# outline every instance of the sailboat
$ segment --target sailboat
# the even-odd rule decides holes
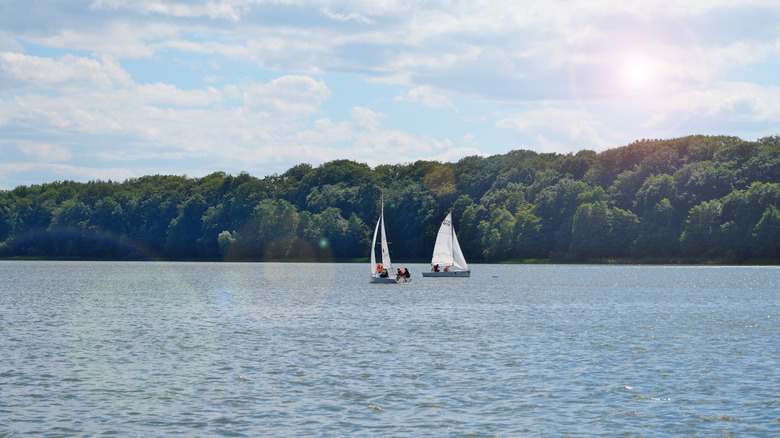
[[[460,247],[452,221],[452,215],[450,211],[442,222],[438,231],[431,262],[432,267],[431,271],[422,273],[423,277],[470,277],[470,271]]]
[[[372,243],[370,258],[371,268],[371,274],[370,283],[389,283],[406,282],[411,280],[401,277],[399,279],[392,269],[392,264],[389,252],[388,242],[386,237],[383,204],[383,199],[381,213],[376,225]],[[379,233],[380,238],[381,252],[381,263],[377,263],[376,254],[377,238]]]

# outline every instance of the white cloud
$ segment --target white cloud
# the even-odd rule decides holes
[[[22,52],[24,49],[23,45],[18,41],[16,39],[13,33],[2,29],[0,29],[0,52],[8,51],[11,52]]]
[[[368,162],[391,162],[396,163],[405,161],[410,157],[428,156],[439,151],[445,150],[452,145],[450,139],[439,140],[427,135],[421,136],[416,136],[404,131],[396,130],[384,130],[358,135],[353,145]]]
[[[380,120],[386,116],[371,109],[366,107],[353,107],[351,113],[352,118],[356,127],[362,130],[375,131],[379,129],[380,125]]]
[[[83,156],[91,156],[104,161],[125,161],[146,159],[152,156],[168,160],[207,156],[237,145],[272,144],[275,138],[282,138],[302,123],[304,118],[319,111],[322,103],[330,97],[330,91],[324,81],[298,75],[285,75],[266,82],[226,86],[223,92],[212,87],[185,91],[170,83],[136,84],[114,59],[93,59],[69,55],[56,59],[43,58],[11,53],[2,53],[2,73],[13,79],[25,79],[28,93],[18,93],[5,99],[0,95],[0,128],[14,126],[35,126],[39,133],[48,133],[54,137],[104,135],[115,136],[110,148],[89,151],[92,147],[85,144]],[[64,149],[57,149],[51,143],[49,148],[29,146],[25,152],[41,157],[45,155],[64,157]],[[50,78],[37,70],[52,72]]]
[[[174,39],[168,39],[163,42],[154,44],[153,48],[159,50],[171,50],[188,54],[211,55],[218,55],[236,59],[246,59],[252,56],[251,42],[245,44],[223,43],[212,41],[193,41],[178,38]]]
[[[323,80],[318,81],[308,76],[289,75],[278,78],[264,84],[255,84],[244,92],[244,100],[248,109],[264,113],[278,114],[287,117],[300,117],[319,112],[319,106],[330,97],[330,91]]]
[[[718,46],[710,47],[702,53],[704,68],[703,79],[708,80],[720,76],[725,72],[751,65],[769,59],[780,60],[780,35],[778,35],[775,40],[758,42],[745,39],[734,41],[722,46]]]
[[[20,150],[27,155],[32,156],[43,162],[61,162],[70,160],[72,156],[71,151],[62,146],[54,144],[34,143],[32,144],[24,144],[19,146]]]
[[[243,1],[209,1],[204,3],[192,2],[179,2],[147,0],[134,1],[130,2],[118,0],[95,0],[90,7],[91,10],[110,9],[126,9],[145,14],[150,14],[184,18],[205,17],[212,19],[221,19],[233,21],[239,20],[251,2]]]
[[[455,109],[453,104],[444,95],[438,94],[429,86],[420,86],[412,89],[406,93],[395,97],[395,100],[415,103],[432,108],[437,109],[446,108]]]
[[[579,110],[550,108],[539,110],[531,110],[515,114],[496,122],[497,127],[513,131],[523,140],[528,143],[527,149],[540,149],[544,152],[562,151],[571,152],[583,149],[603,149],[616,145],[601,138],[599,131],[604,128],[589,113]]]
[[[382,128],[381,121],[387,116],[366,107],[354,107],[351,112],[351,120],[336,123],[326,118],[318,119],[311,128],[282,139],[278,139],[263,148],[263,154],[268,156],[267,150],[275,151],[270,155],[287,160],[296,159],[300,162],[316,164],[332,160],[336,157],[344,157],[374,166],[381,164],[412,162],[421,159],[432,159],[449,161],[458,159],[468,155],[482,155],[475,147],[455,146],[450,139],[438,139],[428,135],[414,135],[404,131]],[[288,144],[283,148],[279,144]]]
[[[0,76],[19,87],[26,89],[88,90],[124,88],[133,84],[129,75],[119,64],[117,60],[109,56],[103,56],[97,59],[76,56],[68,54],[56,59],[52,58],[26,55],[21,53],[7,52],[0,52]]]
[[[315,121],[313,128],[298,131],[292,134],[290,141],[295,144],[314,144],[323,145],[339,143],[348,141],[354,137],[354,124],[346,121],[337,123],[328,118],[322,118]]]
[[[361,14],[353,12],[347,14],[337,13],[330,10],[326,8],[321,11],[325,16],[340,22],[345,22],[353,20],[365,24],[371,24],[375,22]]]
[[[210,87],[200,90],[182,90],[171,84],[159,83],[151,84],[139,85],[136,92],[139,96],[140,100],[147,104],[159,104],[184,107],[204,107],[219,103],[222,99],[222,94],[217,89]]]
[[[64,97],[51,97],[41,94],[25,94],[4,102],[3,107],[0,111],[0,127],[5,125],[18,124],[22,126],[34,126],[37,133],[62,134],[66,131],[87,134],[105,134],[115,132],[120,128],[116,118],[107,111],[108,104],[103,98],[99,101],[90,100],[88,96]]]
[[[682,118],[704,118],[720,124],[729,121],[745,124],[762,123],[770,122],[774,124],[780,119],[780,86],[763,86],[751,83],[737,82],[720,82],[711,88],[704,90],[692,90],[655,103],[653,107],[654,113],[652,117],[645,125],[651,128],[659,128],[672,123],[676,123]]]
[[[24,38],[35,44],[66,50],[79,50],[119,58],[132,59],[153,57],[159,48],[155,43],[149,43],[149,41],[172,39],[181,29],[172,24],[162,23],[131,23],[118,20],[111,20],[106,22],[91,22],[83,28],[78,29],[66,28],[59,30],[54,29],[49,33],[43,35],[35,34],[30,35]]]

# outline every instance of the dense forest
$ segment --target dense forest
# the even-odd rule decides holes
[[[141,260],[355,260],[367,258],[382,196],[393,258],[409,262],[428,260],[440,221],[450,209],[465,256],[471,262],[536,261],[574,262],[721,263],[777,263],[780,259],[780,136],[773,136],[750,142],[734,137],[693,136],[669,140],[644,140],[598,153],[586,149],[575,154],[539,153],[523,149],[488,157],[471,156],[454,163],[419,161],[410,164],[370,166],[348,160],[333,161],[315,167],[302,163],[282,173],[260,178],[244,173],[234,176],[219,171],[201,178],[163,175],[145,176],[124,181],[60,182],[22,187],[0,192],[0,258],[29,258]]]

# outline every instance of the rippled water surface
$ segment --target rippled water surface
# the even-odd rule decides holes
[[[235,264],[45,262],[0,262],[0,436],[32,435],[59,436],[84,435],[377,436],[778,436],[780,423],[780,268],[768,267],[525,266],[474,265],[472,278],[444,279],[421,278],[422,265],[410,265],[414,282],[404,285],[369,285],[369,268],[362,264]]]

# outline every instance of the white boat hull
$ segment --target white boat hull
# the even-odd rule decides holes
[[[393,284],[397,283],[396,278],[394,277],[386,277],[372,276],[370,282],[371,283],[384,283]]]
[[[413,280],[411,278],[399,277],[384,277],[372,276],[370,282],[371,283],[387,283],[391,284],[396,283],[409,283]]]
[[[451,271],[427,272],[423,272],[422,275],[424,277],[470,277],[470,270],[465,271],[461,271],[449,270]]]

